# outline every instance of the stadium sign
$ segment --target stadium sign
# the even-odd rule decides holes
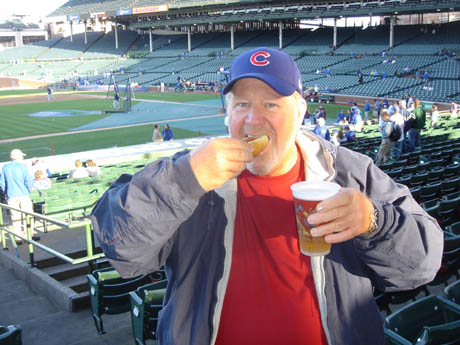
[[[92,18],[106,18],[107,16],[108,15],[104,12],[99,12],[95,13],[91,13],[90,16]]]
[[[132,9],[119,9],[121,10],[117,10],[116,13],[117,16],[131,15],[133,13]]]
[[[73,21],[80,20],[80,15],[67,15],[67,21]]]
[[[168,5],[157,5],[155,6],[146,6],[133,8],[133,14],[153,13],[156,12],[163,12],[168,11]]]

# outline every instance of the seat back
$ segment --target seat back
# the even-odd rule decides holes
[[[424,327],[421,333],[417,338],[415,345],[439,345],[441,344],[446,345],[450,345],[459,344],[460,334],[460,320],[458,321],[449,323],[444,325],[432,326],[431,327],[427,326]]]
[[[444,289],[444,293],[446,294],[447,298],[455,303],[460,303],[460,280],[458,280],[453,283],[449,285]]]
[[[425,326],[432,327],[460,321],[460,306],[442,297],[433,295],[423,298],[411,303],[385,318],[385,328],[399,336],[395,337],[391,332],[386,332],[391,344],[402,344],[396,341],[401,338],[412,344],[416,342],[418,336]],[[392,343],[391,339],[395,340]]]
[[[8,326],[0,326],[0,344],[3,345],[21,345],[22,343],[22,330],[21,326],[17,325],[10,325]]]
[[[135,343],[141,345],[145,344],[145,339],[156,339],[156,330],[158,322],[158,315],[162,307],[167,285],[167,280],[163,280],[161,281],[145,285],[138,288],[134,291],[130,293],[131,317],[133,335],[135,340]]]

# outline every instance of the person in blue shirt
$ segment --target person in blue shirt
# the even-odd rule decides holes
[[[324,118],[321,117],[316,120],[317,124],[313,131],[315,134],[319,136],[328,141],[330,141],[330,134],[328,129],[326,125],[325,126],[325,122]]]
[[[339,124],[344,124],[346,121],[347,115],[344,110],[345,109],[341,109],[340,112],[337,113],[337,119],[336,123]]]
[[[0,176],[0,186],[7,200],[8,205],[24,211],[31,212],[33,211],[33,206],[30,198],[30,194],[32,191],[33,179],[25,165],[22,162],[25,155],[20,149],[13,149],[10,154],[11,161],[3,166]],[[12,210],[11,211],[11,215],[12,229],[15,234],[25,236],[25,224],[22,220],[21,212]],[[20,238],[16,237],[16,244],[23,244]],[[39,240],[39,236],[33,236],[33,240]]]
[[[168,124],[166,124],[162,132],[163,140],[164,141],[169,141],[174,139],[172,130],[170,128]]]
[[[385,97],[382,103],[383,108],[388,109],[389,107],[389,102],[387,98]]]
[[[368,121],[369,117],[370,109],[371,111],[371,106],[368,100],[366,100],[365,103],[364,111],[365,113],[365,118],[364,116],[365,121]]]
[[[357,140],[355,132],[351,130],[349,126],[345,126],[344,128],[345,132],[345,137],[347,142],[352,142]]]

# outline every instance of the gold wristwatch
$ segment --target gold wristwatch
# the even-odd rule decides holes
[[[377,208],[374,205],[373,207],[373,211],[370,216],[370,224],[369,229],[363,234],[365,235],[369,235],[375,232],[378,228],[378,217],[379,213]]]

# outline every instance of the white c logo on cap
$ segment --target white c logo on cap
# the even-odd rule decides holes
[[[255,65],[256,66],[265,66],[269,64],[271,62],[266,58],[270,57],[270,54],[268,52],[260,51],[251,55],[250,60],[251,64]]]

